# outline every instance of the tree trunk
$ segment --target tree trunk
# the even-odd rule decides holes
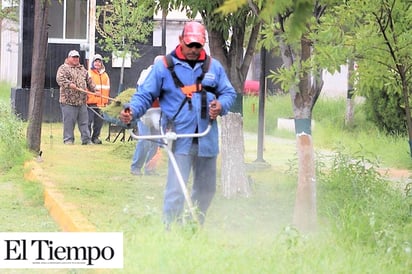
[[[354,62],[352,58],[348,63],[348,83],[347,96],[347,100],[345,118],[345,125],[349,127],[353,125],[354,119],[354,100],[353,96],[354,90],[353,84],[354,66]]]
[[[320,94],[323,84],[322,78],[312,77],[311,72],[303,71],[300,75],[300,80],[297,86],[290,87],[290,93],[295,121],[295,131],[297,138],[297,144],[298,166],[299,171],[294,213],[293,220],[294,225],[299,229],[303,231],[314,230],[317,222],[316,200],[315,164],[311,131],[311,124],[312,110]],[[311,41],[302,36],[300,51],[294,52],[291,46],[284,43],[281,39],[281,55],[286,68],[290,68],[295,65],[295,60],[293,56],[301,56],[300,60],[304,61],[309,59],[311,55]],[[318,75],[323,75],[319,72]]]
[[[238,195],[242,195],[248,197],[250,194],[250,188],[245,171],[244,156],[243,124],[241,115],[238,113],[230,113],[222,117],[221,124],[221,179],[223,196],[227,198],[235,197]]]
[[[32,70],[29,109],[29,114],[27,134],[27,139],[28,147],[32,152],[40,153],[41,135],[43,108],[43,100],[45,77],[46,64],[48,35],[47,29],[48,7],[48,1],[40,0],[35,0],[34,23],[34,28],[35,30],[33,40]]]
[[[411,158],[412,156],[412,122],[410,104],[409,94],[410,94],[408,86],[406,79],[406,73],[402,73],[401,75],[402,83],[402,92],[405,108],[405,115],[408,133],[409,141],[408,140],[410,152]],[[405,71],[402,68],[401,72]]]
[[[221,157],[222,161],[221,166],[221,177],[224,197],[230,198],[238,194],[249,195],[249,182],[245,172],[243,131],[242,106],[237,111],[241,113],[232,113],[222,117],[221,129]],[[252,37],[254,37],[250,43],[245,53],[243,49],[243,39],[236,40],[236,44],[233,40],[228,53],[222,45],[226,44],[220,31],[208,27],[209,42],[213,57],[220,61],[225,69],[230,80],[238,95],[238,102],[241,106],[242,100],[243,88],[249,66],[252,59],[253,53],[257,39],[256,39],[260,25],[254,29]],[[235,28],[234,33],[239,37],[244,34],[244,26]],[[211,18],[204,18],[206,23]]]
[[[315,166],[314,153],[312,139],[311,135],[307,134],[297,134],[297,138],[298,168],[298,184],[295,201],[295,206],[293,220],[293,224],[300,230],[306,232],[313,231],[316,227],[317,220],[316,199],[316,189]]]

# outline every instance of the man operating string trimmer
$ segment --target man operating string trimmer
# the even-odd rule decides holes
[[[202,223],[216,190],[216,161],[219,150],[218,143],[218,129],[216,119],[218,115],[227,114],[236,97],[236,93],[219,61],[208,56],[203,48],[206,41],[206,32],[204,26],[197,22],[187,22],[179,38],[180,44],[163,60],[154,63],[152,70],[133,96],[130,103],[120,114],[121,121],[126,124],[144,115],[147,109],[151,107],[154,100],[159,98],[162,115],[162,126],[179,134],[203,133],[212,119],[212,128],[204,137],[196,138],[178,138],[173,144],[173,154],[184,181],[188,180],[191,170],[193,170],[193,188],[191,197],[199,212],[198,220]],[[163,206],[164,221],[168,228],[173,221],[180,219],[183,210],[185,197],[177,175],[169,158],[168,174]]]

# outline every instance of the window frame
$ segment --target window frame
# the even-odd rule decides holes
[[[67,7],[67,1],[71,1],[69,0],[61,0],[61,4],[63,5],[63,16],[62,20],[63,28],[62,38],[48,38],[48,43],[67,44],[80,44],[87,43],[89,39],[89,31],[90,21],[89,23],[90,17],[90,0],[86,0],[86,30],[85,37],[84,39],[80,39],[66,38],[66,29]],[[59,0],[54,1],[59,2]]]

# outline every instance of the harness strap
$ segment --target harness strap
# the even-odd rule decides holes
[[[195,84],[186,87],[178,77],[174,69],[174,65],[172,57],[169,53],[164,59],[167,67],[171,74],[176,87],[180,88],[183,94],[186,96],[179,108],[176,114],[173,116],[173,121],[182,108],[185,103],[188,102],[190,111],[192,108],[191,99],[194,92],[201,92],[201,118],[207,118],[207,95],[206,90],[202,89],[201,83],[206,73],[208,72],[210,64],[210,56],[206,55],[206,58],[202,65],[202,72],[196,80]]]
[[[210,56],[206,55],[206,58],[202,65],[202,72],[196,80],[196,86],[195,88],[191,87],[194,85],[189,86],[185,86],[179,78],[176,73],[174,69],[174,65],[172,57],[169,53],[168,55],[165,56],[166,65],[172,76],[174,82],[176,86],[180,88],[184,94],[190,98],[192,97],[192,94],[190,94],[190,90],[193,94],[193,92],[200,92],[202,89],[201,82],[203,79],[206,73],[208,72],[210,64]]]
[[[206,57],[206,58],[203,64],[202,65],[202,74],[198,77],[197,82],[197,92],[201,91],[201,117],[202,119],[206,119],[207,117],[207,93],[205,89],[202,89],[201,82],[209,69],[210,62],[210,58],[207,54]]]
[[[166,65],[169,70],[171,73],[173,79],[176,86],[177,87],[183,87],[184,85],[181,81],[177,76],[174,70],[174,65],[172,57],[169,53],[168,55],[165,56]]]
[[[207,94],[206,90],[202,89],[201,94],[201,117],[202,119],[206,119],[207,117]]]
[[[181,104],[180,105],[177,112],[175,114],[172,118],[172,121],[174,121],[177,116],[180,112],[186,102],[189,100],[188,97],[185,97]]]

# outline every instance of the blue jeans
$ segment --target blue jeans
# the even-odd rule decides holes
[[[138,140],[136,146],[131,165],[131,171],[140,171],[153,157],[157,152],[157,151],[159,145],[155,142],[158,140],[149,141],[151,140]],[[140,121],[137,122],[138,130],[138,134],[142,135],[159,134],[154,130],[147,126]],[[149,171],[148,169],[144,171]]]
[[[216,161],[217,157],[201,157],[197,156],[198,152],[198,145],[193,143],[191,150],[190,155],[174,154],[178,166],[182,175],[184,182],[187,183],[190,173],[193,169],[193,185],[191,197],[193,204],[197,209],[199,213],[198,219],[202,225],[204,221],[206,213],[216,192]],[[179,218],[183,211],[185,200],[184,195],[172,164],[169,158],[168,169],[168,174],[164,198],[164,205],[163,209],[164,221],[167,225]]]

